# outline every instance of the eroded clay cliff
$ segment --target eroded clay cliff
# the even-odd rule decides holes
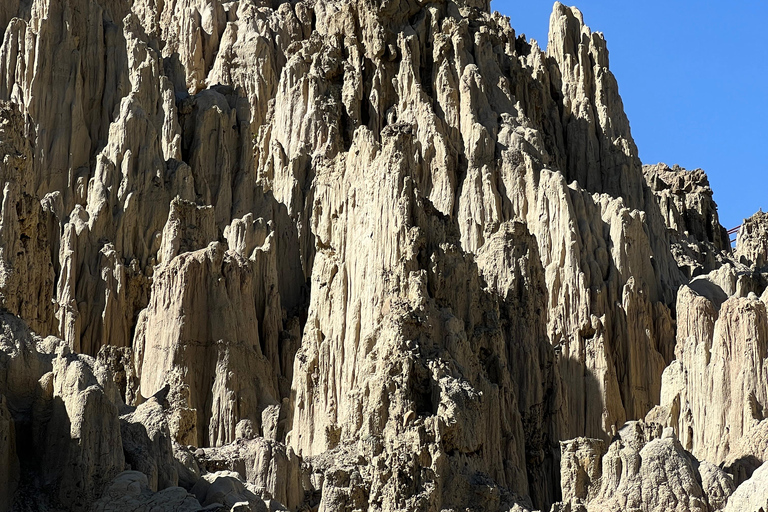
[[[0,181],[0,291],[3,301],[0,365],[0,510],[39,508],[70,510],[492,510],[575,509],[721,510],[729,500],[760,502],[736,485],[760,486],[768,438],[766,364],[765,226],[761,216],[744,224],[734,257],[703,172],[640,164],[602,34],[589,30],[579,10],[555,3],[546,52],[517,33],[485,0],[414,1],[28,0],[0,5]]]

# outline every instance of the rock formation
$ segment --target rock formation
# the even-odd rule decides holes
[[[627,422],[607,449],[601,441],[582,438],[563,443],[562,475],[564,503],[554,505],[553,510],[613,511],[628,510],[671,511],[709,511],[722,510],[735,488],[731,478],[717,466],[706,462],[700,463],[683,449],[670,428],[662,430],[661,425],[638,422]]]
[[[746,219],[740,228],[737,237],[737,248],[734,256],[743,264],[761,268],[765,266],[768,256],[768,246],[765,241],[768,227],[768,214],[761,211]]]
[[[700,169],[688,171],[677,166],[670,168],[663,164],[644,166],[643,170],[647,182],[656,197],[669,232],[672,252],[681,269],[689,279],[709,272],[718,268],[729,259],[730,243],[727,233],[719,222],[716,205],[713,200],[712,193],[706,174]]]
[[[0,233],[0,510],[548,510],[718,510],[759,504],[768,442],[766,245],[763,216],[745,222],[733,254],[704,172],[640,164],[602,34],[589,30],[579,10],[555,3],[546,52],[517,33],[485,0],[395,1],[15,0],[0,5],[0,180],[3,186]]]
[[[744,510],[752,510],[756,511],[768,509],[768,497],[765,490],[768,485],[768,465],[762,465],[753,475],[753,477],[740,486],[733,494],[727,505],[724,509],[725,512],[732,512]]]

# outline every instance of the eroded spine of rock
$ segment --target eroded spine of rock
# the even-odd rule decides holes
[[[218,0],[34,0],[0,5],[0,177],[4,187],[0,224],[0,284],[6,315],[0,431],[17,449],[0,449],[9,471],[0,473],[0,495],[79,510],[145,506],[190,507],[222,504],[261,510],[274,500],[293,510],[434,510],[476,507],[486,510],[545,507],[561,497],[604,505],[611,488],[585,490],[564,467],[591,481],[619,465],[611,440],[625,422],[651,415],[675,429],[684,447],[707,459],[711,436],[723,435],[722,424],[688,419],[703,414],[693,397],[714,385],[743,394],[757,412],[748,417],[726,407],[719,416],[743,425],[732,439],[746,439],[765,402],[759,339],[744,364],[754,372],[715,382],[715,366],[698,383],[675,377],[674,368],[697,363],[684,344],[732,347],[733,332],[762,332],[765,309],[747,297],[721,306],[754,316],[754,329],[717,319],[721,302],[688,308],[685,282],[708,271],[733,284],[722,296],[762,291],[759,271],[730,279],[728,249],[704,173],[640,165],[602,35],[587,28],[578,9],[554,5],[547,52],[521,37],[484,1],[411,2],[225,2]],[[559,442],[579,436],[594,438],[574,453],[607,445],[602,470],[561,454]],[[689,510],[704,510],[716,499],[696,473],[677,495]],[[646,441],[656,460],[689,461],[678,442],[651,434]],[[760,260],[759,236],[741,245],[745,265]],[[644,488],[644,468],[627,485]],[[18,435],[21,426],[32,426],[33,438]],[[42,481],[18,478],[42,471]],[[41,337],[25,332],[19,318]]]

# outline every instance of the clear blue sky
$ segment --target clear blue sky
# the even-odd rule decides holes
[[[707,171],[719,210],[721,223],[727,228],[734,227],[760,208],[768,212],[768,139],[768,0],[701,1],[683,0],[657,1],[575,0],[591,30],[604,32],[610,54],[610,66],[618,81],[622,98],[643,163],[678,164],[688,169],[701,168]],[[515,32],[537,40],[542,48],[546,47],[549,17],[554,2],[546,0],[492,0],[491,8],[509,16]]]

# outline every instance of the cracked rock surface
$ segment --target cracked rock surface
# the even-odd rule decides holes
[[[604,36],[589,29],[578,9],[554,3],[546,52],[520,35],[484,0],[135,0],[4,0],[0,9],[0,510],[148,511],[158,510],[311,511],[753,510],[765,505],[768,434],[768,219],[760,212],[743,224],[733,252],[703,171],[641,164],[610,64]]]

